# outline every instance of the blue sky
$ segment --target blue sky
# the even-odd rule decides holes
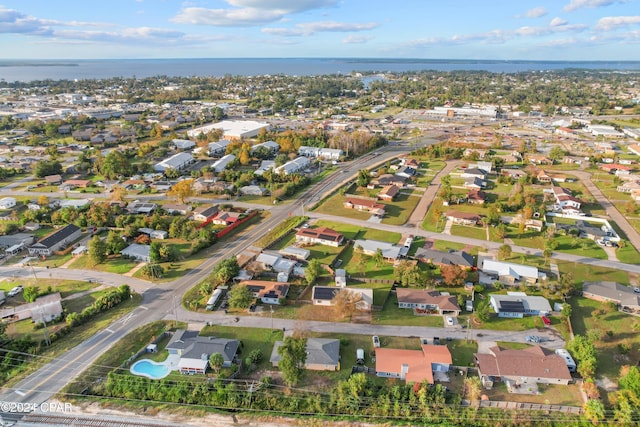
[[[315,57],[356,57],[484,59],[577,60],[640,60],[640,0],[249,0],[92,0],[0,0],[0,56],[5,59],[22,58],[158,58]]]

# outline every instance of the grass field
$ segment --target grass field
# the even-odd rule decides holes
[[[486,240],[487,233],[485,227],[456,225],[451,225],[451,234],[458,236],[464,236],[470,238],[481,240]]]
[[[404,309],[398,308],[397,299],[395,296],[391,296],[384,305],[382,312],[373,312],[373,323],[376,324],[387,325],[437,327],[442,327],[444,323],[443,316],[420,316],[414,315],[412,309]]]
[[[398,225],[402,225],[407,221],[416,207],[420,200],[420,192],[416,195],[410,195],[403,192],[397,195],[393,202],[386,204],[386,214],[382,221],[383,224]]]
[[[597,355],[598,363],[596,371],[597,376],[605,376],[615,381],[618,377],[620,366],[627,364],[635,364],[640,357],[640,319],[613,309],[609,304],[578,297],[569,299],[573,309],[571,318],[573,329],[575,334],[585,335],[590,333],[600,337],[594,341],[598,353]],[[622,350],[627,345],[630,351]]]
[[[128,272],[139,263],[137,261],[121,257],[120,255],[109,256],[106,261],[96,265],[92,265],[91,261],[88,255],[80,255],[68,268],[101,271],[118,274],[123,274]]]

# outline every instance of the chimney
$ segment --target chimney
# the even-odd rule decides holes
[[[408,364],[404,364],[404,362],[401,366],[401,373],[400,378],[404,380],[406,376],[406,375],[409,371],[409,367]]]

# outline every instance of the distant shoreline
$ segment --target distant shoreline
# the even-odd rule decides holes
[[[204,58],[102,59],[0,59],[0,79],[6,82],[23,82],[49,80],[72,80],[122,78],[173,77],[209,77],[277,75],[299,76],[344,75],[355,73],[451,72],[458,71],[501,73],[540,72],[570,70],[621,72],[640,72],[640,61],[574,61],[560,60],[546,61],[517,59],[509,60],[395,58],[355,58]]]

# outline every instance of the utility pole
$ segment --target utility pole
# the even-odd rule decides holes
[[[273,313],[274,311],[272,306],[270,305],[271,322],[271,329],[273,332]]]
[[[175,294],[173,297],[173,307],[175,319],[176,325],[177,328],[178,319],[177,312],[176,300],[177,296]]]
[[[51,344],[47,326],[47,324],[46,320],[44,316],[44,310],[42,306],[39,307],[41,316],[41,320],[44,326],[44,337],[46,345],[48,346]]]

